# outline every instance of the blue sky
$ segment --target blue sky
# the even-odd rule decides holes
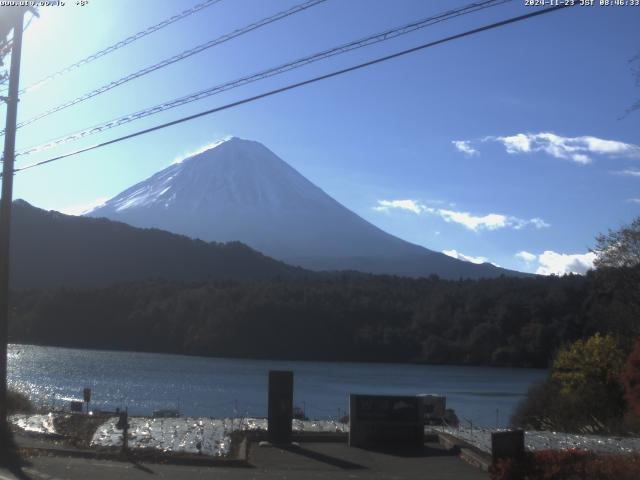
[[[587,254],[596,234],[630,221],[640,210],[640,112],[624,113],[640,96],[629,61],[640,52],[640,7],[592,7],[575,7],[459,40],[336,78],[15,175],[15,195],[39,207],[75,213],[116,194],[190,152],[229,135],[260,141],[341,203],[384,230],[415,243],[472,261],[489,261],[507,268],[540,273],[583,272],[593,259]],[[18,130],[18,151],[86,127],[334,46],[463,5],[470,1],[329,0],[319,5],[198,54]],[[283,0],[222,0],[221,2],[24,95],[18,108],[21,121],[113,80],[302,2]],[[27,86],[52,72],[198,3],[194,0],[89,0],[85,7],[68,0],[63,7],[44,7],[25,33],[21,86]],[[513,1],[227,92],[40,153],[19,157],[17,167],[330,71],[532,10],[520,1]]]

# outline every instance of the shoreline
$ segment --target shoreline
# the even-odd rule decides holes
[[[129,449],[133,452],[151,452],[183,455],[194,455],[212,458],[226,458],[236,451],[240,442],[248,436],[260,439],[266,434],[268,423],[267,418],[212,418],[190,417],[165,418],[129,416],[130,426],[128,438]],[[82,414],[50,413],[37,415],[21,414],[11,416],[11,422],[19,437],[37,439],[35,446],[66,446],[80,451],[113,452],[122,447],[122,431],[116,428],[117,417],[109,416],[93,417]],[[554,450],[558,451],[575,450],[588,451],[599,454],[632,454],[640,451],[640,437],[624,437],[611,435],[579,434],[545,431],[525,431],[525,448],[529,451]],[[348,423],[329,421],[292,420],[293,435],[303,440],[345,442],[349,431]],[[469,445],[486,454],[491,454],[491,433],[502,429],[425,426],[425,438],[435,435],[455,439],[460,443]],[[33,426],[40,422],[42,429],[26,430],[18,426],[20,420],[28,420],[26,424]],[[58,420],[76,419],[65,424]],[[92,428],[85,428],[87,421]]]
[[[239,435],[262,434],[266,433],[269,421],[265,418],[253,418],[239,417],[235,418],[175,417],[170,418],[147,416],[130,416],[129,421],[128,446],[130,450],[160,451],[175,454],[201,455],[216,458],[227,457],[237,449]],[[24,436],[32,436],[41,440],[50,439],[81,450],[105,450],[122,448],[122,430],[117,428],[118,417],[109,414],[101,415],[72,414],[65,412],[50,412],[46,414],[18,414],[10,416],[10,421],[14,429]],[[349,427],[346,423],[329,420],[304,420],[292,419],[292,432],[297,435],[340,435],[346,437]]]
[[[505,366],[476,364],[454,363],[438,363],[390,361],[363,360],[359,361],[353,360],[342,360],[338,359],[332,360],[316,360],[289,358],[250,357],[214,356],[206,356],[194,354],[144,350],[131,350],[115,348],[97,348],[48,344],[26,343],[15,343],[9,342],[8,348],[24,346],[29,347],[51,348],[73,350],[84,350],[93,352],[116,353],[124,353],[150,355],[168,355],[177,357],[241,361],[247,361],[280,362],[284,363],[291,362],[313,364],[321,364],[326,363],[331,364],[378,365],[397,365],[430,366],[438,367],[495,369],[500,371],[511,370],[519,371],[524,370],[547,371],[548,368],[535,367],[531,366]]]

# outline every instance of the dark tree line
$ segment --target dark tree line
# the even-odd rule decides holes
[[[599,332],[630,338],[639,331],[636,309],[627,302],[630,294],[626,278],[621,269],[603,269],[584,276],[513,278],[449,281],[435,277],[420,279],[355,274],[317,275],[295,279],[251,281],[221,280],[193,283],[158,280],[122,284],[96,289],[54,289],[14,292],[10,334],[13,342],[107,349],[125,349],[211,356],[313,360],[340,360],[546,367],[560,346]]]

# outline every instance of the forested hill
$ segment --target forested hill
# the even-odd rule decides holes
[[[629,294],[637,298],[638,292],[625,287],[624,277],[612,270],[583,276],[490,279],[474,281],[447,281],[436,278],[416,279],[380,276],[338,274],[332,277],[271,281],[214,281],[195,283],[152,281],[124,284],[89,290],[57,289],[14,293],[11,324],[11,341],[88,348],[123,349],[214,356],[257,358],[409,362],[546,367],[554,351],[562,344],[599,332],[613,332],[629,338],[638,333],[637,317],[630,305]]]
[[[12,222],[11,283],[13,288],[37,288],[57,286],[77,287],[102,286],[115,282],[161,278],[170,278],[176,280],[198,280],[222,278],[249,279],[263,279],[281,277],[296,277],[304,271],[267,257],[238,242],[223,243],[205,242],[155,229],[140,229],[118,222],[108,220],[71,216],[35,208],[26,202],[18,200],[14,202]]]

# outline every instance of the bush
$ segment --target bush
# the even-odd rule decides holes
[[[553,403],[558,398],[559,388],[547,379],[542,382],[535,384],[528,389],[526,397],[518,404],[510,420],[512,426],[529,430],[551,430],[555,428],[558,420]]]
[[[573,395],[561,395],[561,386],[549,378],[542,382],[535,384],[528,390],[527,395],[518,405],[510,421],[512,426],[529,430],[540,430],[591,433],[595,431],[615,429],[614,422],[610,420],[604,423],[591,414],[587,400]]]
[[[20,413],[32,413],[34,409],[33,405],[29,399],[22,393],[11,390],[7,392],[7,411],[9,414]]]
[[[553,380],[557,381],[561,386],[561,394],[569,396],[574,395],[582,397],[588,396],[594,408],[600,410],[606,407],[608,415],[621,416],[624,407],[623,396],[623,389],[620,377],[625,364],[625,354],[619,347],[615,338],[610,335],[601,336],[597,334],[587,339],[577,341],[568,347],[559,351],[553,362],[551,374]]]
[[[588,339],[579,340],[560,351],[554,360],[549,378],[541,384],[536,385],[529,390],[526,398],[521,402],[511,420],[513,425],[523,428],[541,430],[556,430],[585,433],[618,431],[625,428],[622,425],[625,405],[621,377],[625,356],[614,337],[596,335]]]
[[[615,480],[635,480],[640,478],[640,454],[596,454],[591,452],[576,450],[544,450],[535,452],[528,452],[522,461],[510,459],[501,460],[491,467],[490,473],[493,480],[514,480],[518,479],[539,480],[584,479]]]

